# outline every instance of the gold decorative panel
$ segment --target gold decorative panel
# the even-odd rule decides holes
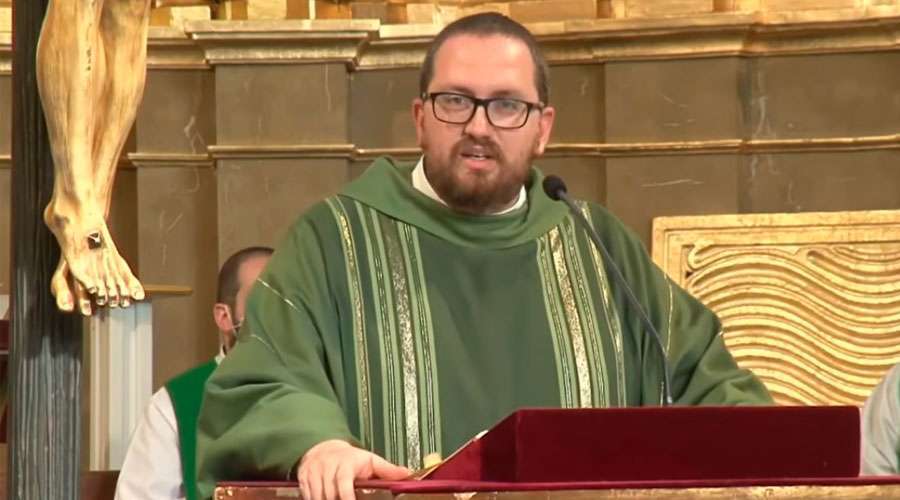
[[[11,32],[12,24],[12,11],[11,6],[7,5],[0,4],[0,32]]]
[[[889,368],[900,360],[900,211],[853,212],[665,217],[653,219],[653,258],[670,277],[717,313],[723,322],[725,342],[740,365],[753,371],[764,381],[778,403],[800,405],[861,405]]]

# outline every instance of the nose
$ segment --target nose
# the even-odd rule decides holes
[[[491,131],[491,125],[487,117],[486,107],[482,104],[477,106],[474,114],[470,120],[466,124],[464,128],[464,132],[471,137],[485,137],[489,135]]]

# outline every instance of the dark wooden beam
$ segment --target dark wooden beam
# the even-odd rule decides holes
[[[18,500],[79,499],[80,441],[80,400],[82,337],[82,322],[80,316],[58,313],[48,285],[59,258],[59,247],[42,220],[42,211],[50,199],[53,187],[53,168],[50,145],[36,83],[36,48],[48,0],[16,1],[13,7],[13,25],[12,214],[11,244],[12,248],[11,347],[9,372],[11,388],[9,431],[8,498]]]

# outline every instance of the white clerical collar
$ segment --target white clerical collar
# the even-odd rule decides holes
[[[424,166],[424,156],[421,156],[415,168],[412,173],[412,183],[413,187],[430,198],[446,206],[447,205],[436,192],[426,176]],[[510,207],[501,211],[489,214],[487,215],[501,215],[509,213],[522,207],[527,201],[527,193],[523,185],[518,194],[516,202]]]

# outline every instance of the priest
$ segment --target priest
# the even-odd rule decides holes
[[[770,396],[754,374],[738,368],[723,342],[717,316],[672,282],[652,261],[636,236],[601,206],[583,202],[578,206],[610,251],[613,262],[605,261],[564,205],[547,197],[541,189],[543,174],[534,164],[548,143],[557,111],[550,105],[548,68],[532,35],[521,25],[499,14],[479,14],[451,23],[435,38],[421,69],[420,94],[413,100],[412,111],[422,158],[410,166],[380,158],[358,179],[299,217],[284,239],[249,297],[246,320],[236,347],[208,381],[198,429],[199,475],[202,496],[210,497],[217,480],[296,479],[304,498],[353,498],[353,479],[378,477],[397,479],[422,466],[423,456],[434,453],[445,455],[519,407],[617,407],[661,404],[663,397],[663,355],[671,368],[671,391],[677,405],[770,404]],[[610,278],[612,266],[617,266],[660,336],[662,350],[625,298],[626,290]]]

